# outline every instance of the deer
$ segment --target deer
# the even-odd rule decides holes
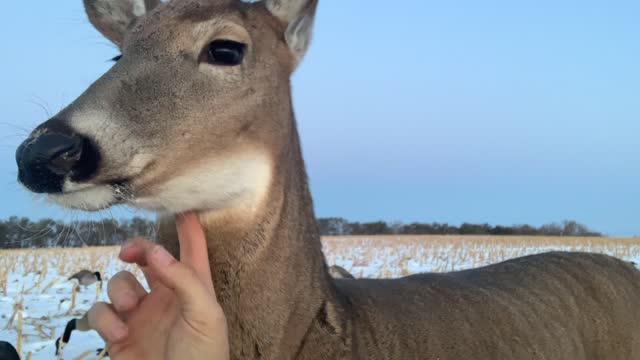
[[[331,279],[323,253],[292,103],[290,77],[300,63],[310,43],[318,0],[170,0],[83,0],[90,23],[122,51],[117,63],[68,106],[35,129],[16,151],[19,182],[29,190],[65,208],[94,211],[122,204],[158,213],[158,243],[178,255],[178,243],[173,215],[188,211],[196,212],[205,231],[214,285],[229,325],[231,359],[549,359],[640,359],[640,272],[628,263],[603,254],[555,252],[523,257],[480,268],[449,273],[424,273],[396,279]]]

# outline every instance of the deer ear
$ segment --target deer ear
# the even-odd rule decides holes
[[[96,29],[112,42],[120,47],[126,33],[128,26],[138,17],[151,10],[160,3],[160,0],[83,0],[86,12],[90,21]]]
[[[266,0],[266,5],[270,12],[280,19],[288,24],[285,34],[285,38],[298,63],[302,59],[307,49],[311,39],[315,16],[318,0]]]

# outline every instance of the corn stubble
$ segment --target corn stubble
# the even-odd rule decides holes
[[[391,278],[409,275],[418,272],[446,272],[482,266],[521,256],[555,250],[596,252],[636,261],[640,259],[640,238],[584,238],[560,237],[486,236],[411,236],[386,235],[382,236],[360,236],[326,237],[322,240],[328,263],[340,265],[357,277]],[[102,272],[106,280],[120,270],[132,271],[143,284],[145,279],[139,269],[119,261],[117,257],[119,247],[96,248],[6,250],[0,251],[0,294],[6,297],[12,289],[13,304],[12,312],[3,327],[15,332],[17,348],[21,351],[32,341],[49,341],[53,343],[63,329],[50,325],[53,319],[68,320],[73,317],[81,316],[91,304],[85,302],[100,301],[105,287],[95,283],[95,295],[81,304],[76,303],[79,290],[77,283],[71,287],[67,280],[69,275],[83,269]],[[34,317],[24,311],[25,297],[46,296],[57,294],[66,300],[46,316]],[[87,349],[74,359],[96,359],[95,349]],[[105,351],[96,357],[102,360]],[[25,358],[31,358],[31,352],[27,352]]]

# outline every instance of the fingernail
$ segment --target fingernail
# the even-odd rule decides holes
[[[156,265],[161,266],[167,266],[174,262],[175,260],[173,256],[165,249],[161,246],[154,246],[156,247],[152,250],[151,259]]]
[[[116,342],[122,340],[126,337],[128,333],[128,329],[125,325],[121,323],[116,323],[118,324],[114,324],[110,330],[111,340],[112,342]]]

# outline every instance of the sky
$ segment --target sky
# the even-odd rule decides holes
[[[572,218],[608,235],[623,236],[640,235],[640,21],[640,2],[633,0],[596,1],[592,0],[452,1],[409,0],[401,1],[320,1],[314,40],[305,59],[293,77],[294,102],[318,217],[339,216],[356,221],[385,220],[459,223],[470,222],[508,225],[526,223],[537,225]],[[47,2],[7,2],[0,28],[0,192],[0,218],[12,215],[77,219],[87,215],[64,211],[36,200],[16,183],[15,149],[32,128],[64,107],[112,65],[108,60],[119,52],[92,28],[85,17],[80,0]],[[122,217],[137,213],[131,210],[116,209],[104,215]]]

